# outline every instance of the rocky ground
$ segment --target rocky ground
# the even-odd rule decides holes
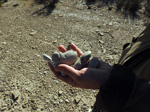
[[[145,28],[143,18],[137,20],[125,19],[124,16],[119,13],[116,13],[115,8],[112,7],[112,11],[108,10],[108,7],[103,7],[97,8],[96,4],[88,7],[84,0],[61,0],[57,3],[55,8],[51,8],[47,9],[42,5],[38,5],[30,0],[9,0],[0,7],[0,112],[44,112],[90,112],[91,107],[94,103],[96,94],[97,94],[98,90],[89,90],[74,88],[57,79],[56,78],[49,69],[45,61],[43,60],[42,55],[44,53],[51,55],[51,53],[57,50],[57,46],[61,44],[67,46],[69,42],[72,42],[79,46],[83,51],[91,50],[93,55],[111,64],[112,65],[117,62],[121,54],[122,46],[124,44],[131,41],[132,37],[136,36]]]

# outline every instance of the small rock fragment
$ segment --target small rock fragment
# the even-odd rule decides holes
[[[19,6],[19,4],[17,3],[12,6],[15,7]]]
[[[79,70],[80,69],[84,67],[87,63],[91,56],[91,51],[89,51],[85,52],[82,56],[81,54],[80,58],[77,58],[79,59],[75,62],[74,67],[74,68]]]
[[[8,43],[6,42],[0,42],[5,45],[6,44]]]
[[[45,54],[43,54],[43,56],[44,60],[49,61],[47,62],[53,63],[51,57]]]
[[[59,103],[62,103],[63,101],[64,100],[60,99]]]
[[[103,36],[105,35],[101,32],[99,32],[100,37],[101,36]]]
[[[100,32],[98,31],[100,30],[96,30],[96,33]]]
[[[58,94],[60,97],[62,95],[63,91],[59,91]]]
[[[60,83],[58,82],[60,81],[56,80],[56,84]]]
[[[113,56],[111,55],[106,56],[107,59],[113,59]]]
[[[33,31],[29,34],[32,36],[33,36],[38,32],[34,31]]]
[[[69,103],[69,100],[67,99],[64,100],[66,101],[64,102]]]
[[[53,44],[57,43],[57,40],[55,40],[54,39]]]
[[[55,110],[51,108],[50,107],[50,112],[53,112]]]
[[[47,74],[48,72],[49,71],[44,71],[44,74]]]
[[[92,112],[92,111],[91,107],[89,110],[88,108],[88,112]]]
[[[99,43],[104,44],[104,41],[100,40],[99,39]]]
[[[104,47],[103,49],[103,54],[107,53],[106,52],[106,49]]]

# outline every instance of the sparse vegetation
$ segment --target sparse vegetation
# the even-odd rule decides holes
[[[138,11],[143,7],[145,11],[144,12],[145,15],[149,17],[150,17],[150,0],[85,0],[87,4],[88,5],[92,5],[96,3],[97,2],[101,2],[106,6],[112,4],[114,4],[116,7],[117,11],[122,11],[124,14],[129,15],[136,16]],[[53,6],[60,0],[33,0],[37,3],[40,4],[44,4],[46,6]]]
[[[116,6],[117,11],[120,11],[124,13],[124,14],[131,15],[135,16],[140,9],[144,9],[144,14],[149,17],[150,17],[150,0],[86,0],[86,1],[88,5],[92,3],[92,4],[98,2],[102,2],[105,6],[112,5],[112,4]]]

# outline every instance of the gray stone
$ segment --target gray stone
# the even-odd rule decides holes
[[[75,62],[74,67],[76,69],[80,69],[84,67],[87,63],[91,56],[91,51],[89,51],[85,52],[82,56],[81,54],[80,58]]]

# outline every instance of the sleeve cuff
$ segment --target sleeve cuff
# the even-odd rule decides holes
[[[109,109],[107,110],[115,110],[115,112],[122,108],[127,102],[134,87],[135,81],[135,75],[133,71],[124,66],[120,65],[114,65],[109,78],[102,86],[100,90],[101,97],[105,106]]]

